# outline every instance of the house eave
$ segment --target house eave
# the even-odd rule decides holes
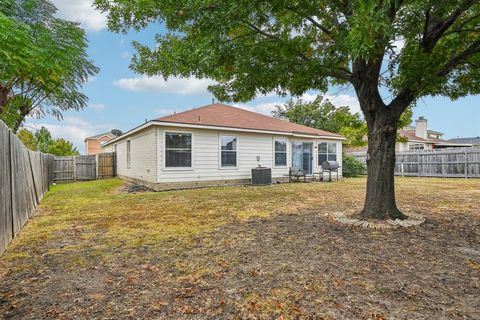
[[[212,130],[212,129],[224,131],[244,132],[253,133],[257,133],[288,136],[305,138],[320,139],[327,139],[344,141],[346,138],[339,136],[317,135],[304,133],[294,132],[288,132],[267,130],[249,129],[244,128],[228,127],[209,125],[192,124],[162,121],[155,120],[151,120],[127,132],[121,136],[113,139],[105,143],[104,146],[106,146],[124,138],[153,125],[155,126],[178,127],[190,128],[199,129],[207,129]]]

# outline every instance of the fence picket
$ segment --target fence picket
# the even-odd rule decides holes
[[[0,120],[0,240],[0,256],[3,254],[9,244],[31,217],[35,208],[54,181],[75,181],[77,174],[76,157],[58,157],[28,150],[23,144],[4,123]],[[79,156],[79,171],[83,179],[96,179],[95,156],[92,163],[90,156]],[[115,176],[115,154],[102,154],[104,163],[101,167],[103,172],[99,178]],[[93,175],[91,168],[93,164]]]
[[[73,156],[55,157],[54,162],[54,182],[60,182],[83,181],[115,177],[115,153],[102,153],[102,154],[86,156]]]
[[[480,148],[476,147],[472,148],[464,148],[427,151],[420,152],[416,151],[397,152],[396,159],[395,174],[403,176],[432,177],[450,177],[473,178],[480,178]],[[367,154],[363,152],[352,152],[347,154],[353,156],[366,165]]]
[[[9,129],[1,120],[0,122],[0,169],[2,173],[0,179],[0,256],[5,251],[9,243],[18,233],[32,215],[34,209],[50,186],[53,181],[51,178],[53,167],[53,156],[37,152],[29,151],[23,144]]]

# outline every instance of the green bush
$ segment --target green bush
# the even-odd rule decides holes
[[[355,157],[347,155],[343,155],[343,165],[342,169],[344,178],[345,177],[356,177],[360,175],[365,174],[365,170],[366,170],[365,166],[358,160]]]

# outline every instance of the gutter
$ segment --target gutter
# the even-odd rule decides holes
[[[250,129],[230,127],[217,126],[213,125],[202,125],[183,123],[166,122],[166,121],[151,120],[143,124],[134,128],[122,135],[105,143],[103,146],[109,145],[124,138],[153,125],[157,126],[176,127],[182,127],[198,129],[208,129],[210,130],[215,129],[223,131],[246,132],[288,136],[309,138],[318,139],[324,139],[339,140],[343,141],[347,139],[341,136],[314,135],[306,133],[292,132],[287,132],[266,130]]]

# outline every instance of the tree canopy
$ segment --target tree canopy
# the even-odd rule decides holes
[[[27,129],[23,128],[18,131],[17,136],[24,144],[27,148],[33,151],[39,151],[45,153],[51,154],[57,156],[70,156],[79,155],[78,151],[71,142],[66,140],[62,138],[57,139],[53,139],[48,129],[44,127],[42,127],[34,133]]]
[[[76,23],[54,17],[57,10],[49,0],[0,0],[0,67],[0,118],[15,131],[19,128],[26,116],[43,117],[46,113],[50,114],[58,119],[62,119],[62,111],[73,109],[79,110],[85,107],[88,99],[80,90],[83,83],[98,72],[98,68],[89,59],[86,51],[88,45],[85,33]]]
[[[479,33],[480,3],[474,0],[435,1],[425,0],[409,1],[387,0],[347,1],[337,0],[293,1],[283,0],[242,2],[233,0],[221,1],[149,1],[96,0],[97,7],[109,12],[109,28],[115,31],[125,31],[131,28],[140,29],[155,21],[164,23],[169,31],[156,37],[156,45],[151,47],[135,42],[137,52],[131,64],[134,70],[148,75],[179,76],[193,76],[211,78],[220,82],[211,89],[222,100],[247,101],[262,93],[275,92],[299,95],[310,89],[327,90],[329,84],[361,83],[361,70],[372,67],[371,81],[390,90],[392,106],[402,98],[411,102],[425,95],[443,95],[455,98],[480,92],[478,68],[480,45]],[[373,94],[381,95],[376,89]]]
[[[367,186],[366,199],[362,215],[367,218],[407,218],[396,206],[394,187],[395,145],[399,120],[402,114],[420,98],[426,96],[445,96],[453,99],[480,92],[480,2],[476,0],[310,0],[297,1],[285,0],[252,1],[180,0],[176,1],[158,0],[127,1],[122,0],[94,0],[98,8],[109,13],[109,29],[116,31],[126,31],[131,28],[141,29],[152,23],[163,23],[168,31],[155,36],[155,45],[148,46],[135,41],[136,53],[131,64],[133,70],[146,75],[153,75],[209,78],[218,82],[209,89],[221,100],[247,101],[259,95],[274,92],[281,95],[299,96],[308,90],[327,91],[330,86],[347,85],[353,86],[368,128]]]
[[[367,128],[365,123],[359,113],[351,113],[348,106],[343,106],[337,107],[328,100],[319,95],[314,100],[309,102],[301,99],[290,99],[283,105],[277,105],[272,113],[277,118],[287,119],[292,122],[331,132],[338,133],[346,137],[345,144],[349,146],[361,146],[366,145],[366,141],[365,137],[367,133]]]

